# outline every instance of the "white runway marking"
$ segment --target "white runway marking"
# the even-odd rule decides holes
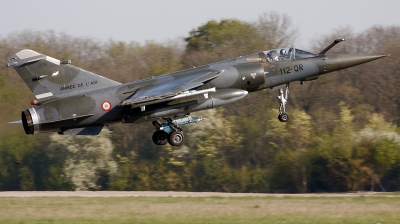
[[[275,194],[253,193],[232,193],[210,192],[185,192],[163,191],[4,191],[0,193],[0,198],[3,197],[400,197],[400,194],[386,193],[375,192],[347,193],[326,193],[320,194],[316,193],[312,194]]]

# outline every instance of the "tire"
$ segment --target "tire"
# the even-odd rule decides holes
[[[182,145],[184,140],[184,136],[183,132],[178,131],[174,131],[170,133],[168,137],[168,141],[171,146],[178,146]]]
[[[153,142],[157,145],[165,145],[168,141],[168,134],[166,132],[159,130],[155,132],[154,133],[152,137]]]
[[[281,122],[287,122],[289,119],[289,115],[285,113],[283,113],[279,115],[278,118]]]

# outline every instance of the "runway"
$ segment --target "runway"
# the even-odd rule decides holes
[[[296,194],[287,194],[253,193],[233,193],[211,192],[188,192],[166,191],[2,191],[0,193],[0,197],[19,197],[23,198],[34,197],[400,197],[400,195],[393,193],[371,192],[340,193],[318,193]]]

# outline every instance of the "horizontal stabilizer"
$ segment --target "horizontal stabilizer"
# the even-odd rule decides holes
[[[22,124],[22,120],[18,120],[18,121],[7,122],[10,124]]]

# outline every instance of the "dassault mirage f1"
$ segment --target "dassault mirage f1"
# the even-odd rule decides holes
[[[13,123],[22,123],[26,134],[35,134],[47,132],[55,132],[66,135],[98,135],[105,125],[116,122],[135,123],[151,120],[156,130],[152,137],[153,142],[158,145],[170,144],[174,146],[179,146],[185,141],[182,126],[193,123],[198,123],[203,119],[190,116],[192,112],[214,108],[235,102],[247,96],[247,93],[269,88],[279,90],[278,99],[280,103],[278,119],[282,122],[287,122],[289,118],[285,107],[288,99],[290,83],[297,81],[301,82],[315,80],[322,75],[378,59],[388,55],[342,54],[326,54],[329,49],[345,39],[338,39],[317,54],[290,47],[286,47],[265,51],[159,76],[123,84],[71,65],[71,60],[62,61],[36,52],[28,49],[22,50],[8,58],[7,67],[12,66],[33,93],[36,99],[31,101],[32,107],[22,112],[22,120]]]

